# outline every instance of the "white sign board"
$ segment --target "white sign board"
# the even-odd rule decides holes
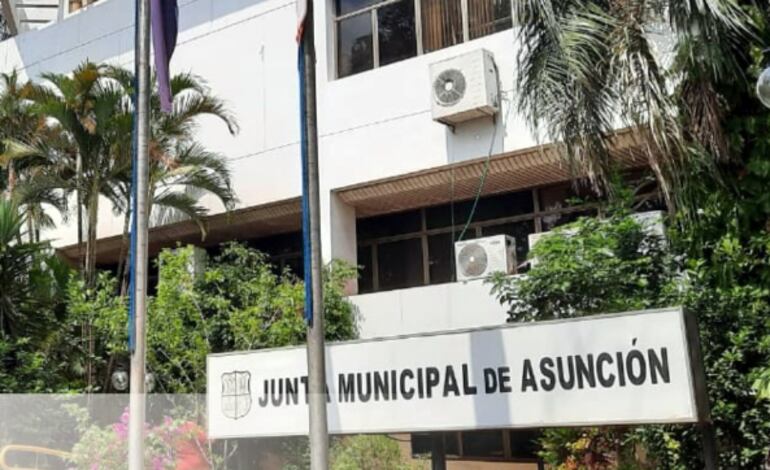
[[[649,423],[684,423],[698,421],[693,367],[684,312],[678,308],[637,313],[588,317],[580,319],[512,325],[444,333],[332,344],[327,345],[328,429],[335,434],[406,432],[445,430]],[[211,438],[302,435],[308,432],[308,411],[306,401],[306,348],[293,348],[213,355],[208,358],[208,391],[209,433]]]

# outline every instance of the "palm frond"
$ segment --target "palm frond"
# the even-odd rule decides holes
[[[205,238],[207,231],[203,218],[208,212],[205,208],[198,203],[199,195],[187,188],[187,192],[183,191],[166,191],[157,196],[153,200],[153,207],[164,208],[157,213],[151,214],[151,226],[158,226],[187,219],[195,222],[200,229],[202,238]]]

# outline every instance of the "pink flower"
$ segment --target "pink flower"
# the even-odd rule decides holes
[[[121,422],[122,423],[116,423],[112,425],[113,431],[118,437],[118,438],[122,440],[126,440],[128,437],[128,426],[125,424]]]
[[[152,462],[153,470],[163,470],[164,468],[164,460],[161,456],[157,456],[152,459]]]

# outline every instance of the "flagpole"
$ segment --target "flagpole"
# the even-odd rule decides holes
[[[306,296],[310,294],[311,299],[306,299],[308,382],[309,402],[309,437],[311,470],[326,470],[328,466],[328,455],[329,443],[328,434],[324,319],[320,225],[320,201],[316,87],[313,0],[308,0],[301,40],[300,62],[303,171],[303,227],[305,243],[304,253],[306,274]],[[311,288],[307,288],[308,280]]]
[[[134,348],[131,356],[130,375],[128,457],[128,470],[144,470],[144,430],[146,403],[145,388],[147,282],[148,256],[148,216],[147,211],[149,119],[150,115],[150,11],[149,0],[136,0],[137,15],[135,57],[136,82],[137,87],[135,113],[136,145],[136,179],[134,183],[135,210],[134,214],[135,220],[133,278],[134,323],[133,328]]]

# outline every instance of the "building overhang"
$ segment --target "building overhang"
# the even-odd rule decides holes
[[[569,180],[577,176],[563,160],[555,146],[546,145],[490,156],[488,164],[486,157],[461,162],[340,188],[334,191],[342,201],[355,207],[358,218],[395,212],[472,198],[477,194],[485,167],[489,167],[481,192],[482,196],[542,186]],[[621,170],[647,167],[647,160],[638,142],[631,131],[625,130],[613,136],[611,142],[611,157]]]
[[[149,232],[149,257],[156,256],[162,249],[175,246],[177,244],[194,244],[198,246],[214,246],[227,241],[255,239],[301,230],[301,201],[299,197],[266,204],[240,209],[205,217],[202,222],[206,230],[205,239],[202,235],[200,226],[196,222],[189,220],[151,228]],[[125,256],[126,244],[122,235],[118,235],[97,240],[96,255],[99,265],[118,264],[122,252]],[[58,253],[70,263],[76,264],[85,251],[85,243],[80,250],[76,244],[57,249]]]

